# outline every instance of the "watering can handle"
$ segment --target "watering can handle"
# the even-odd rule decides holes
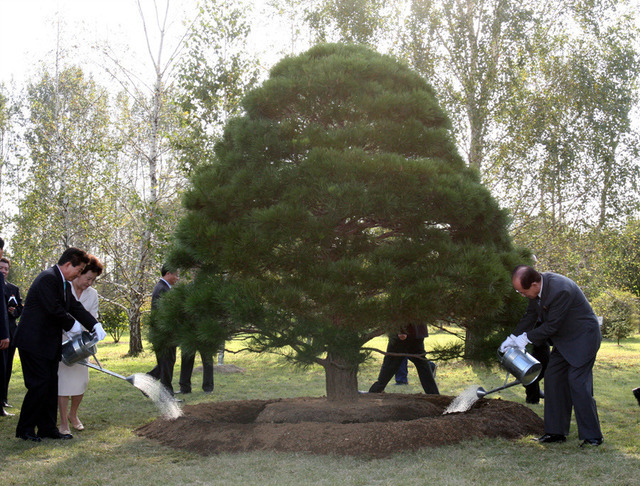
[[[502,364],[502,359],[504,355],[504,353],[501,354],[499,348],[497,351],[497,355],[500,363]],[[507,371],[504,384],[503,386],[505,386],[507,385],[510,373],[508,370]],[[515,375],[514,376],[515,378]]]

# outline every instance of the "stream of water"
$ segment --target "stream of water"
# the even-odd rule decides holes
[[[183,413],[179,405],[166,387],[157,380],[150,376],[144,373],[137,373],[132,376],[132,384],[152,400],[164,418],[173,419],[180,417]]]
[[[479,398],[477,395],[478,385],[473,385],[465,390],[452,401],[443,414],[455,413],[464,412],[468,411]]]

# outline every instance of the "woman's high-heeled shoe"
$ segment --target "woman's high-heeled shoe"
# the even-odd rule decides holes
[[[78,419],[75,423],[71,420],[70,420],[74,429],[78,431],[80,431],[84,430],[84,427],[82,423]]]

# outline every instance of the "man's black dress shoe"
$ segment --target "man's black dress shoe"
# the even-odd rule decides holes
[[[2,407],[9,408],[13,408],[13,406],[9,404],[5,399],[2,403]]]
[[[563,435],[557,434],[544,434],[544,435],[538,438],[534,439],[535,440],[542,443],[548,443],[565,442],[567,438]]]
[[[640,405],[640,387],[638,387],[632,390],[632,391],[634,395],[637,400],[639,405]]]
[[[70,434],[64,434],[58,431],[54,431],[46,434],[39,434],[38,436],[41,438],[45,438],[63,440],[68,440],[73,438],[73,435],[69,433]]]
[[[30,440],[36,442],[40,442],[42,439],[34,434],[30,432],[26,432],[21,434],[17,434],[16,437],[25,440]]]
[[[0,416],[14,416],[15,414],[10,413],[5,410],[2,408],[0,408]]]
[[[526,399],[526,403],[529,404],[539,404],[540,400],[539,399],[527,398]]]
[[[583,441],[580,445],[580,447],[598,446],[602,444],[605,440],[603,438],[599,438],[597,439],[587,439]]]

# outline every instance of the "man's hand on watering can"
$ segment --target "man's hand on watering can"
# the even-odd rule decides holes
[[[512,334],[500,345],[499,350],[500,352],[505,353],[508,348],[516,346],[515,341],[516,336]]]
[[[530,342],[527,336],[526,332],[516,337],[515,338],[514,342],[516,347],[517,347],[522,350],[526,349],[526,345],[530,343]]]
[[[96,323],[94,326],[93,331],[96,335],[99,341],[101,341],[106,337],[107,333],[105,332],[101,323]]]
[[[77,321],[76,320],[74,324],[72,327],[68,332],[67,330],[67,335],[71,338],[77,335],[82,333],[83,329],[82,325]]]

